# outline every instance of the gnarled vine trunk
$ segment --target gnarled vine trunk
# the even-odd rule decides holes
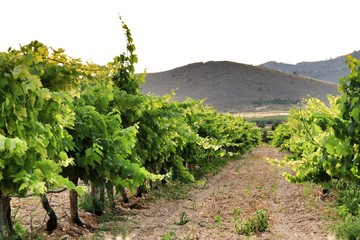
[[[70,216],[71,220],[79,226],[82,226],[83,224],[79,217],[78,210],[78,193],[74,190],[70,190],[69,194],[70,202]],[[73,182],[76,185],[74,186],[78,186],[78,176],[69,176],[69,180]]]
[[[94,213],[99,216],[103,215],[104,209],[104,199],[101,198],[101,195],[105,195],[101,192],[104,192],[104,187],[102,184],[100,187],[95,185],[94,183],[91,183],[91,197],[94,209]],[[98,199],[98,195],[100,194],[100,197]],[[100,189],[100,193],[99,192]]]
[[[17,236],[14,230],[11,218],[11,206],[10,204],[11,198],[7,196],[3,196],[0,190],[0,239],[22,239],[18,236]]]
[[[42,195],[41,198],[42,205],[43,207],[46,211],[48,216],[49,216],[49,220],[47,222],[47,226],[46,230],[50,233],[52,233],[57,227],[57,217],[55,213],[55,212],[50,205],[48,200],[46,196],[47,195]]]

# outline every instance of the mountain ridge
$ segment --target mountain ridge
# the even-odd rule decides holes
[[[318,79],[336,83],[340,80],[339,79],[349,74],[349,69],[345,61],[346,56],[350,55],[360,60],[360,51],[354,51],[354,52],[331,59],[327,60],[315,61],[305,61],[294,64],[285,63],[273,61],[271,61],[258,65],[261,67],[299,75]]]
[[[173,89],[176,93],[173,99],[182,101],[188,97],[193,98],[198,100],[205,99],[205,104],[212,105],[218,110],[224,112],[234,112],[255,111],[260,108],[268,110],[281,109],[288,109],[292,106],[290,105],[310,96],[317,97],[323,101],[327,101],[327,94],[337,95],[337,84],[277,71],[262,67],[227,61],[210,61],[193,63],[162,72],[152,73],[147,74],[145,83],[141,88],[141,92],[161,96],[166,94],[170,94]]]

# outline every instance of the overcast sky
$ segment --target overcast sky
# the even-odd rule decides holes
[[[163,71],[195,62],[200,62],[225,60],[256,65],[272,60],[288,63],[329,59],[355,51],[360,49],[359,13],[360,0],[0,0],[0,51],[6,51],[9,47],[18,48],[19,44],[25,45],[34,39],[54,48],[64,48],[68,55],[101,64],[112,61],[113,57],[124,51],[126,44],[118,16],[120,14],[131,30],[139,59],[136,71],[141,73],[145,68],[149,72]]]

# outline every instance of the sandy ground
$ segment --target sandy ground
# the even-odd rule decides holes
[[[49,195],[50,201],[56,212],[59,219],[59,226],[51,235],[36,229],[45,227],[46,216],[37,198],[16,199],[12,200],[13,210],[20,222],[26,225],[34,234],[42,235],[46,239],[140,239],[147,240],[161,239],[165,236],[173,236],[167,239],[262,239],[317,239],[335,239],[326,227],[325,219],[328,213],[326,206],[330,200],[321,195],[320,187],[309,184],[295,184],[287,182],[282,175],[283,170],[270,164],[264,159],[268,157],[282,159],[285,154],[267,145],[263,145],[246,154],[239,160],[231,162],[217,175],[209,176],[206,185],[191,190],[190,198],[180,200],[152,199],[133,199],[132,203],[122,206],[118,210],[122,217],[121,221],[98,224],[94,215],[89,213],[81,212],[80,217],[87,223],[87,227],[77,227],[68,221],[68,198],[66,192],[59,194]],[[243,235],[236,234],[234,223],[234,210],[240,212],[240,220],[248,219],[257,209],[267,209],[270,218],[268,231],[254,235],[249,238]],[[185,224],[179,226],[180,217],[183,213],[190,220]],[[121,232],[121,236],[110,235],[116,231]],[[99,230],[108,230],[102,231],[99,235]]]

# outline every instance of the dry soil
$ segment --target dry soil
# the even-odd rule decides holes
[[[46,239],[140,239],[147,240],[161,239],[166,236],[173,237],[168,239],[273,239],[309,239],[334,239],[333,234],[327,229],[325,220],[329,211],[326,206],[331,200],[322,195],[320,187],[312,184],[296,184],[287,182],[282,175],[284,170],[267,162],[265,158],[273,158],[282,159],[286,154],[266,145],[262,145],[245,154],[240,160],[232,161],[218,174],[209,176],[204,186],[191,189],[188,198],[179,200],[170,200],[155,198],[131,199],[131,203],[120,206],[117,211],[123,220],[99,225],[97,219],[93,214],[83,212],[79,213],[83,221],[87,223],[86,227],[79,227],[69,222],[68,213],[68,201],[67,192],[48,196],[59,218],[59,227],[50,235],[43,231],[37,232],[39,227],[43,229],[46,216],[40,205],[37,198],[16,199],[12,200],[13,212],[17,214],[17,218],[35,234],[41,235]],[[269,228],[266,232],[256,234],[250,237],[235,233],[234,210],[240,212],[240,221],[248,219],[259,209],[266,209],[270,217],[269,222]],[[179,225],[181,214],[190,220],[185,224]],[[116,238],[115,233],[119,234]]]

